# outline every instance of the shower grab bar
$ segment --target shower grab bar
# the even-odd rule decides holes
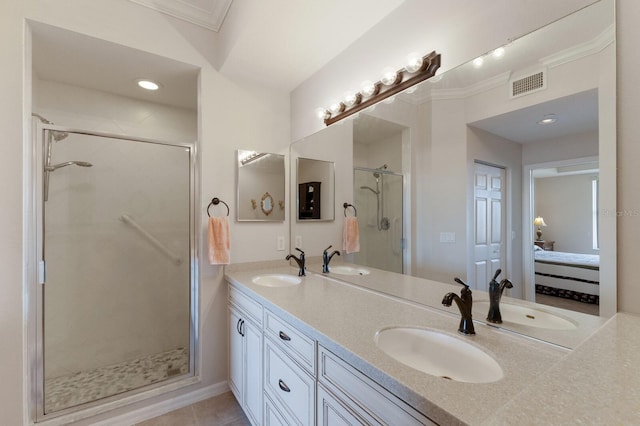
[[[168,257],[174,264],[179,265],[182,263],[182,259],[181,259],[169,250],[166,246],[150,233],[146,230],[133,219],[130,215],[126,214],[122,214],[119,219],[121,220],[135,229],[158,249]]]

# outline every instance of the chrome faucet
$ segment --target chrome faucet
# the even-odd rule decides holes
[[[305,269],[306,269],[305,264],[305,252],[300,249],[296,247],[295,249],[301,253],[299,257],[299,258],[292,254],[290,254],[286,256],[286,260],[293,258],[296,262],[299,268],[298,276],[306,276]]]
[[[336,250],[331,253],[329,256],[328,251],[332,246],[331,244],[330,246],[325,249],[323,253],[323,263],[322,272],[324,273],[328,273],[330,272],[329,268],[329,264],[333,256],[337,254],[339,257],[340,255],[340,251]]]
[[[445,306],[450,307],[453,301],[455,301],[461,313],[461,318],[458,331],[463,334],[468,335],[474,335],[475,333],[472,318],[472,293],[468,285],[457,277],[453,279],[458,283],[464,286],[460,296],[452,292],[447,293],[442,300],[442,304]]]
[[[500,324],[502,321],[499,305],[503,292],[505,288],[512,288],[513,284],[507,279],[503,279],[499,284],[495,279],[501,274],[501,269],[497,269],[492,279],[489,284],[489,289],[490,307],[486,320],[492,323]]]

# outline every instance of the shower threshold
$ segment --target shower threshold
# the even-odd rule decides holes
[[[45,380],[45,405],[44,403],[45,413],[50,413],[83,404],[156,383],[177,375],[186,374],[189,369],[189,352],[185,347],[176,349],[112,365],[75,373]]]

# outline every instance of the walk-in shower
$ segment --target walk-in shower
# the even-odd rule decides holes
[[[361,251],[355,254],[355,263],[363,265],[396,272],[403,272],[403,176],[388,170],[387,163],[375,169],[365,168],[354,168],[354,196],[358,212]]]
[[[37,162],[39,206],[38,246],[40,270],[38,292],[37,414],[38,421],[108,402],[114,402],[144,390],[193,378],[197,316],[196,279],[193,266],[196,255],[194,208],[195,156],[193,145],[168,143],[58,126],[38,114],[36,145],[41,154]]]
[[[385,170],[388,168],[387,164],[384,164],[376,169],[372,174],[375,179],[376,190],[369,186],[360,186],[360,189],[371,191],[376,197],[376,220],[378,231],[388,230],[390,226],[390,222],[389,218],[385,216],[384,211],[385,204],[384,203],[384,174],[381,174],[379,170]]]

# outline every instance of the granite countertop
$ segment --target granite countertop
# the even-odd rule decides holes
[[[439,424],[478,424],[490,420],[504,403],[523,390],[539,376],[563,358],[569,350],[510,333],[505,333],[494,327],[476,324],[476,336],[460,336],[457,332],[460,317],[456,307],[453,314],[406,302],[309,272],[300,285],[277,288],[260,286],[252,283],[252,277],[265,274],[284,274],[297,275],[297,268],[284,267],[254,269],[230,268],[226,274],[226,279],[270,310],[315,338],[324,346],[376,381],[397,396]],[[375,345],[374,336],[379,330],[395,326],[413,326],[436,330],[454,336],[479,347],[494,358],[503,369],[504,377],[494,383],[473,384],[447,380],[417,371],[391,358]]]
[[[450,284],[377,269],[366,266],[369,275],[341,275],[329,272],[328,277],[352,283],[365,288],[440,310],[446,310],[450,312],[456,312],[455,307],[447,308],[441,305],[442,297],[448,292],[459,292],[462,287],[457,284],[453,284],[453,276]],[[509,304],[532,309],[553,315],[566,320],[575,325],[574,329],[552,329],[538,328],[509,321],[507,314],[503,312],[503,323],[499,325],[489,324],[501,328],[568,348],[574,348],[590,336],[606,322],[605,318],[534,303],[519,299],[512,298],[504,295],[500,305]],[[473,316],[474,320],[484,322],[488,311],[486,303],[490,302],[488,292],[473,289],[473,297],[474,303]],[[322,273],[322,260],[320,256],[307,259],[307,271]],[[362,266],[342,262],[334,258],[330,266],[342,265],[363,268]],[[483,309],[479,302],[486,302]]]
[[[286,265],[274,267],[274,262],[267,262],[250,268],[246,265],[233,265],[227,268],[226,279],[269,309],[311,335],[322,344],[436,422],[446,424],[495,425],[530,424],[560,425],[575,424],[640,424],[640,334],[640,317],[620,312],[571,350],[506,332],[495,327],[477,324],[475,337],[461,336],[456,333],[459,317],[457,308],[453,314],[406,302],[348,283],[344,283],[310,272],[297,287],[269,288],[253,284],[250,279],[259,274],[281,273],[297,275],[297,269]],[[376,347],[373,337],[377,331],[389,326],[415,326],[437,330],[454,336],[476,345],[495,358],[504,371],[504,378],[494,383],[474,384],[450,381],[419,372],[396,361]],[[451,289],[437,287],[437,291]]]

